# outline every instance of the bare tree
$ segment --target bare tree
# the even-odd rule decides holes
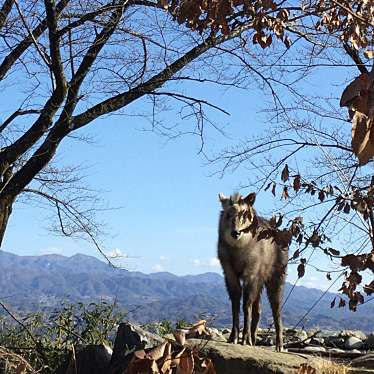
[[[350,309],[355,310],[359,304],[366,302],[363,291],[369,296],[374,293],[374,283],[372,276],[374,269],[374,182],[372,164],[371,132],[373,89],[372,38],[373,24],[369,9],[374,4],[351,1],[320,1],[319,5],[326,6],[323,19],[313,16],[308,22],[290,27],[303,38],[298,54],[292,61],[280,58],[279,54],[274,55],[260,71],[265,81],[264,87],[274,99],[273,104],[269,101],[265,110],[269,120],[269,127],[263,135],[227,149],[213,159],[218,165],[221,172],[244,167],[251,170],[251,179],[248,184],[282,199],[276,208],[284,213],[273,218],[274,231],[285,224],[294,238],[294,251],[289,260],[297,265],[299,277],[304,276],[305,268],[309,266],[325,272],[330,283],[343,280],[340,290],[348,298]],[[320,261],[324,255],[331,260],[331,267],[321,268]],[[328,84],[339,86],[337,95],[331,95]],[[342,297],[339,303],[340,308],[346,304]],[[242,60],[246,57],[235,53],[235,57]],[[340,106],[349,106],[349,111],[341,109]]]
[[[66,186],[76,184],[76,179],[64,176],[69,169],[57,171],[55,167],[48,167],[62,141],[71,137],[77,131],[103,116],[117,112],[122,113],[127,106],[142,97],[150,99],[152,106],[151,117],[154,130],[170,136],[192,131],[202,137],[206,119],[205,108],[221,109],[203,99],[184,94],[177,83],[186,81],[231,84],[236,75],[234,71],[225,71],[222,65],[222,52],[217,46],[233,43],[230,48],[243,44],[243,40],[258,34],[259,43],[272,44],[268,35],[262,40],[259,35],[267,24],[254,26],[255,17],[273,18],[282,22],[287,20],[288,11],[272,2],[247,10],[240,1],[227,8],[216,2],[211,2],[215,7],[201,12],[201,8],[193,8],[191,2],[175,2],[138,0],[92,1],[62,0],[56,3],[52,0],[38,1],[32,0],[22,1],[4,1],[0,11],[1,40],[0,45],[0,76],[3,96],[11,93],[15,100],[4,112],[0,128],[0,240],[1,244],[15,200],[25,193],[46,199],[56,210],[59,228],[66,236],[78,231],[92,235],[90,210],[79,209],[80,200],[73,197],[61,197],[61,192],[72,191]],[[157,121],[156,116],[165,100],[172,100],[183,109],[183,115],[194,116],[196,127],[178,130]],[[287,44],[282,25],[278,24],[279,38]],[[203,13],[208,15],[203,24]],[[214,9],[216,18],[211,18]],[[190,28],[199,28],[198,32]],[[66,226],[66,217],[70,226]]]

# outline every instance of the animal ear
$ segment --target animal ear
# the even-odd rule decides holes
[[[226,207],[229,201],[229,198],[224,195],[223,193],[219,193],[219,199],[222,205],[222,207]]]
[[[244,202],[248,205],[252,206],[254,204],[256,197],[256,193],[252,192],[254,193],[251,193],[244,198]]]

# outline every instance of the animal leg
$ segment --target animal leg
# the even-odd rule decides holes
[[[226,286],[227,288],[232,305],[232,330],[228,342],[236,344],[238,343],[239,331],[239,322],[240,306],[240,302],[242,291],[242,289],[239,278],[231,268],[224,269]]]
[[[252,306],[252,313],[251,330],[251,334],[252,344],[256,346],[256,343],[257,329],[260,318],[261,313],[261,309],[260,294],[257,299],[255,301]]]
[[[253,305],[258,297],[258,292],[255,285],[251,282],[245,282],[243,289],[243,302],[244,324],[242,342],[243,345],[248,344],[249,346],[253,345],[251,332],[250,329],[252,322]]]
[[[266,286],[269,300],[271,307],[275,326],[276,334],[276,350],[280,352],[283,351],[283,328],[281,318],[281,306],[283,291],[284,280],[284,276],[278,274],[270,280]]]

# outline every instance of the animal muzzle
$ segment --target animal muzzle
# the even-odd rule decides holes
[[[240,239],[239,238],[241,234],[241,232],[236,230],[232,230],[231,233],[232,238],[236,239]]]

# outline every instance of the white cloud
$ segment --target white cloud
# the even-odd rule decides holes
[[[160,261],[169,261],[169,258],[165,256],[162,255],[159,257]]]
[[[194,266],[199,267],[202,265],[201,261],[198,259],[194,259],[193,262]]]
[[[194,266],[197,267],[219,267],[220,265],[220,263],[217,257],[211,257],[213,258],[205,259],[194,259],[193,262]]]
[[[38,252],[38,255],[42,255],[57,254],[63,254],[63,250],[61,248],[55,247],[48,247],[44,249],[43,249]]]
[[[164,267],[160,264],[156,264],[152,266],[152,270],[156,272],[159,272],[164,271]]]
[[[209,266],[214,267],[218,267],[220,266],[220,262],[218,258],[216,257],[214,257],[210,259],[209,262]]]
[[[124,258],[128,257],[121,249],[117,248],[116,248],[111,251],[107,253],[107,255],[108,257],[113,259],[118,258]]]

